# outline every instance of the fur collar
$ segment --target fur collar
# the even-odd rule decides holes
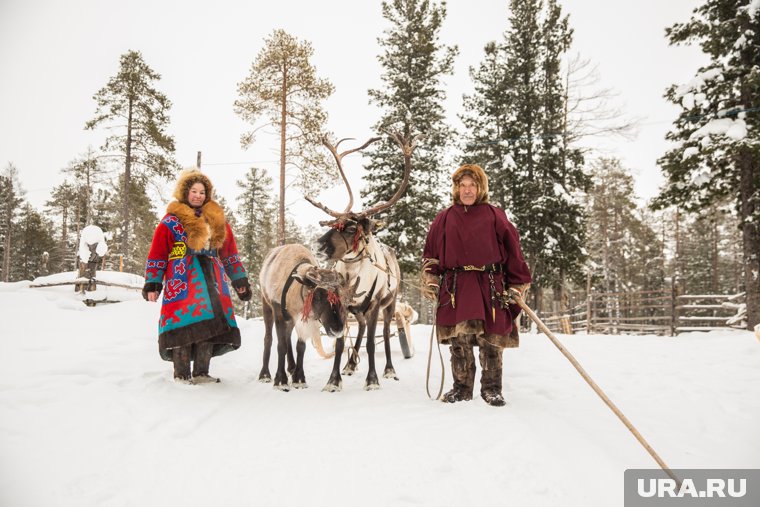
[[[177,216],[184,228],[188,238],[187,243],[188,247],[195,250],[203,249],[208,243],[211,248],[222,248],[226,235],[226,222],[223,210],[215,201],[209,200],[200,208],[202,212],[200,217],[195,217],[195,210],[187,204],[175,201],[168,204],[167,213]]]

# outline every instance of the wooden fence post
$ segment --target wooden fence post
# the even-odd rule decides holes
[[[677,276],[674,275],[672,279],[671,294],[671,336],[676,336],[678,332],[677,331],[679,315],[678,304],[679,297],[680,293],[680,282]]]

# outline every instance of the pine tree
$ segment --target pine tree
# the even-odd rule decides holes
[[[99,226],[105,231],[119,231],[119,219],[120,203],[125,199],[130,202],[128,219],[132,227],[131,239],[127,245],[122,244],[123,235],[114,233],[109,246],[109,252],[119,252],[110,259],[110,268],[116,270],[122,269],[132,273],[140,273],[144,272],[146,258],[158,220],[153,210],[153,204],[147,193],[147,177],[135,175],[131,178],[129,191],[125,196],[123,192],[124,178],[123,174],[113,185],[107,195],[120,197],[104,202],[104,217],[99,220]]]
[[[21,207],[17,223],[14,228],[14,237],[10,267],[11,279],[16,280],[32,280],[43,273],[44,254],[53,250],[55,243],[52,232],[52,224],[43,218],[43,216],[28,203],[24,203]]]
[[[555,0],[549,0],[545,7],[541,0],[511,0],[510,24],[502,42],[486,44],[484,61],[471,74],[475,89],[473,94],[464,98],[465,112],[462,119],[467,129],[464,152],[467,159],[482,164],[490,176],[494,202],[505,209],[520,231],[523,251],[532,270],[534,306],[541,310],[543,288],[553,287],[556,301],[562,302],[567,278],[580,278],[585,234],[583,211],[580,198],[590,184],[584,171],[582,151],[572,145],[573,135],[568,131],[567,94],[560,60],[571,44],[572,34],[568,20]]]
[[[601,158],[591,162],[591,176],[593,184],[586,197],[586,208],[588,233],[586,247],[589,256],[588,263],[594,286],[608,292],[651,290],[661,289],[664,278],[661,241],[643,211],[638,209],[633,188],[633,178],[617,159]]]
[[[253,294],[250,302],[253,315],[261,315],[261,298],[257,275],[260,271],[265,257],[269,251],[276,243],[275,227],[276,223],[276,210],[271,202],[272,180],[262,169],[251,167],[244,180],[238,180],[237,185],[242,192],[237,198],[238,205],[237,209],[238,223],[236,230],[238,249],[248,272]]]
[[[682,113],[666,137],[677,144],[658,161],[669,180],[656,201],[657,207],[676,206],[688,212],[704,210],[712,204],[729,198],[734,201],[741,223],[743,243],[744,283],[747,296],[748,327],[752,328],[760,322],[760,210],[760,115],[757,110],[760,99],[760,72],[756,69],[760,57],[760,5],[752,0],[707,0],[695,9],[689,22],[676,24],[666,30],[670,43],[675,45],[698,43],[711,62],[699,70],[690,83],[682,86],[671,86],[666,93],[668,100],[682,107]]]
[[[51,251],[50,265],[60,272],[74,269],[75,253],[78,242],[78,234],[71,236],[70,231],[75,220],[79,194],[76,190],[76,187],[67,181],[52,189],[50,197],[45,204],[46,213],[50,221],[55,223],[60,233],[60,238],[56,241],[56,245]]]
[[[445,122],[444,100],[446,96],[442,79],[452,73],[457,48],[443,45],[439,40],[441,28],[446,15],[446,4],[427,0],[394,0],[382,2],[382,15],[391,25],[378,41],[384,51],[378,58],[383,68],[382,88],[369,91],[370,101],[382,108],[382,116],[374,129],[381,131],[391,128],[400,130],[402,134],[421,133],[426,137],[415,153],[408,188],[405,195],[382,217],[387,226],[378,236],[395,249],[402,272],[409,273],[416,271],[429,224],[444,205],[442,195],[448,195],[449,184],[446,176],[450,171],[445,170],[444,155],[452,145],[453,131]],[[386,139],[371,146],[366,153],[370,161],[366,166],[367,184],[361,193],[365,206],[387,201],[398,190],[403,174],[403,159],[396,144]]]
[[[738,228],[736,218],[726,206],[712,205],[701,212],[689,215],[680,226],[683,230],[682,258],[682,287],[685,292],[696,294],[722,294],[739,292],[734,274],[741,268],[740,256],[735,247],[741,243],[737,237]]]
[[[99,158],[90,147],[86,152],[71,162],[61,171],[70,178],[78,193],[82,208],[79,214],[82,225],[82,227],[93,224],[97,205],[96,201],[97,197],[97,191],[103,184],[106,180],[105,169],[102,165]]]
[[[665,281],[666,274],[665,269],[664,246],[657,228],[657,218],[649,209],[638,207],[634,214],[634,220],[630,226],[631,243],[629,247],[630,255],[628,285],[631,290],[650,291],[662,290],[666,288]]]
[[[169,122],[168,112],[171,107],[170,100],[153,86],[162,77],[150,68],[144,61],[140,52],[129,51],[120,57],[120,70],[111,80],[93,96],[97,104],[96,116],[85,124],[85,129],[93,129],[104,124],[113,132],[106,140],[101,150],[109,154],[115,154],[124,159],[124,171],[121,178],[123,186],[118,194],[122,222],[120,228],[119,251],[128,261],[130,265],[135,265],[135,259],[130,259],[127,253],[132,239],[133,225],[129,218],[135,215],[130,210],[132,204],[127,197],[132,191],[132,180],[136,178],[146,180],[169,177],[178,166],[173,157],[175,149],[174,138],[166,133]]]
[[[474,87],[474,94],[465,96],[463,101],[465,113],[460,117],[466,127],[464,153],[469,160],[482,166],[490,176],[491,183],[489,187],[491,201],[502,208],[509,208],[511,203],[510,185],[501,180],[514,170],[515,163],[511,155],[512,132],[507,132],[508,122],[512,115],[514,103],[510,76],[506,71],[507,54],[503,43],[489,42],[484,49],[484,59],[477,68],[470,67],[470,74]]]
[[[279,244],[285,244],[285,211],[286,167],[290,165],[297,168],[301,175],[298,183],[307,195],[315,193],[336,177],[335,169],[329,164],[325,152],[318,150],[327,116],[321,104],[332,94],[334,87],[328,80],[319,78],[309,60],[314,53],[310,43],[301,41],[282,30],[275,30],[265,43],[251,67],[249,76],[238,84],[239,99],[234,102],[235,111],[244,120],[253,124],[255,128],[241,136],[241,145],[245,148],[254,143],[256,131],[265,126],[276,126],[280,137],[280,162],[278,228],[277,235]]]
[[[23,201],[23,190],[20,185],[18,177],[18,170],[12,163],[8,163],[5,169],[0,174],[0,236],[2,240],[0,247],[2,250],[2,266],[0,267],[2,274],[2,281],[7,282],[11,280],[11,262],[14,240],[15,242],[14,234],[16,223],[18,216],[18,209]]]

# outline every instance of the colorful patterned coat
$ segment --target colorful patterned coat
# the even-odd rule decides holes
[[[234,236],[221,208],[215,201],[209,200],[200,208],[200,216],[196,216],[195,210],[186,204],[179,202],[170,203],[166,215],[159,224],[155,232],[146,264],[146,287],[163,288],[164,293],[159,322],[159,351],[163,359],[171,361],[173,348],[205,341],[215,343],[213,355],[220,355],[240,347],[240,333],[235,319],[228,282],[232,282],[233,287],[249,287],[246,272],[239,258]]]

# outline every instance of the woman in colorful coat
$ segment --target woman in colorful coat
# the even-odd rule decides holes
[[[248,301],[252,295],[245,270],[239,258],[233,233],[225,218],[223,210],[213,199],[213,187],[209,178],[194,167],[180,173],[173,196],[176,200],[168,205],[166,214],[156,229],[148,256],[143,294],[146,300],[153,302],[157,300],[162,288],[164,293],[159,321],[159,353],[163,359],[174,363],[174,380],[186,383],[218,382],[220,380],[209,375],[210,358],[240,348],[241,340],[233,310],[229,281],[241,300]]]
[[[518,232],[503,210],[488,203],[488,179],[482,168],[476,165],[465,164],[452,174],[453,204],[438,214],[430,227],[423,253],[423,295],[438,302],[436,328],[438,341],[450,344],[452,371],[454,379],[453,389],[445,394],[441,400],[449,403],[472,399],[475,373],[474,345],[478,345],[481,370],[481,397],[490,405],[502,407],[505,403],[502,393],[502,353],[504,348],[519,346],[516,318],[521,309],[508,301],[507,288],[517,288],[521,293],[529,287],[531,275],[521,250]]]

